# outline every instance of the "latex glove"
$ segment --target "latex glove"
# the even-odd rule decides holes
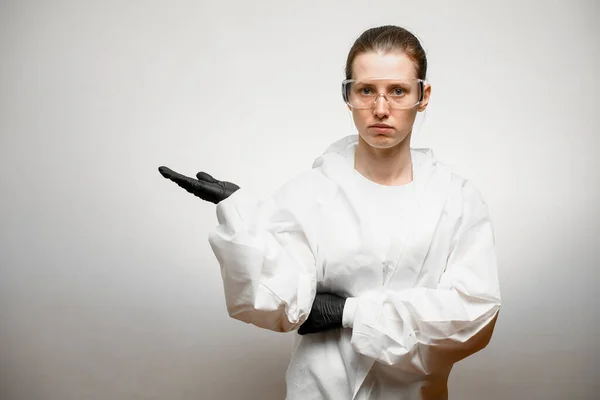
[[[239,186],[230,182],[217,180],[207,173],[203,172],[198,172],[195,179],[180,174],[164,166],[157,168],[162,176],[172,181],[190,193],[206,201],[216,204],[225,199],[239,189]]]
[[[299,335],[303,335],[311,333],[315,333],[342,327],[342,317],[346,298],[330,293],[318,293],[316,296],[312,306],[311,311],[306,321],[302,324],[298,330]]]

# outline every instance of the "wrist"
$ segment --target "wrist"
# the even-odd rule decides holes
[[[353,328],[354,318],[355,313],[358,305],[358,298],[350,297],[346,299],[343,311],[342,318],[342,327],[347,328]]]

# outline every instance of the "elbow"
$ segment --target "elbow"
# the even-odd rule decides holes
[[[425,338],[418,338],[410,352],[413,367],[415,372],[425,375],[430,375],[452,367],[452,365],[465,358],[484,349],[490,342],[498,316],[498,306],[491,314],[482,321],[455,333],[448,337],[438,339],[420,340]]]
[[[498,306],[492,313],[481,322],[470,327],[466,328],[447,338],[440,340],[433,341],[427,344],[419,343],[417,352],[422,356],[418,357],[423,360],[423,364],[428,366],[427,370],[435,370],[440,367],[449,366],[469,356],[482,350],[490,343],[497,319],[498,315]]]

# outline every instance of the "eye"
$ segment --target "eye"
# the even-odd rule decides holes
[[[360,90],[360,94],[364,95],[368,95],[372,94],[372,89],[368,88],[361,88]]]
[[[401,95],[405,94],[405,90],[402,88],[395,88],[391,91],[391,95],[396,96],[403,96]]]

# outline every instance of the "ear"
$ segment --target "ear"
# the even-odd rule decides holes
[[[417,109],[420,112],[424,111],[428,105],[431,93],[431,85],[429,84],[425,84],[424,89],[422,102],[420,103]]]

